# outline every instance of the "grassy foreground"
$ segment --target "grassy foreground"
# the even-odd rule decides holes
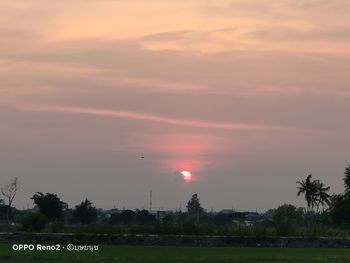
[[[70,252],[65,249],[61,251],[13,251],[10,245],[0,244],[0,262],[32,263],[59,262],[63,263],[84,262],[110,262],[131,263],[135,262],[140,263],[154,262],[171,263],[204,262],[202,263],[213,262],[217,263],[224,262],[264,263],[277,262],[301,262],[305,263],[318,262],[350,262],[350,249],[298,249],[258,248],[217,247],[167,247],[151,246],[147,247],[143,246],[100,246],[98,252]]]

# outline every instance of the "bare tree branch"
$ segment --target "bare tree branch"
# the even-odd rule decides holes
[[[8,211],[7,216],[8,220],[10,219],[10,215],[12,208],[12,204],[15,197],[19,188],[18,178],[16,176],[11,183],[12,184],[7,184],[2,187],[1,188],[1,192],[3,196],[7,199]]]

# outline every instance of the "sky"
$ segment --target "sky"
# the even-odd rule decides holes
[[[296,196],[296,181],[304,179],[309,173],[331,187],[331,193],[343,192],[342,180],[345,167],[350,163],[349,117],[350,79],[350,4],[348,0],[264,0],[68,0],[55,1],[37,0],[1,0],[0,8],[0,185],[8,183],[15,177],[19,177],[20,189],[14,203],[19,208],[34,206],[31,197],[36,191],[55,193],[72,208],[86,198],[92,200],[95,206],[105,208],[149,208],[149,191],[153,190],[153,209],[184,209],[191,195],[197,193],[204,208],[208,210],[233,209],[243,211],[264,211],[285,203],[305,206],[304,198]],[[192,174],[191,180],[184,180],[180,172],[186,170]]]

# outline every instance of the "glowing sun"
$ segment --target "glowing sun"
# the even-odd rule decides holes
[[[188,183],[192,181],[192,174],[188,171],[182,171],[181,173],[185,182]]]

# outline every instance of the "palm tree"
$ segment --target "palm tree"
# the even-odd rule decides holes
[[[321,205],[323,206],[331,204],[330,203],[331,196],[328,193],[330,189],[330,187],[326,185],[319,180],[312,180],[312,176],[310,173],[304,181],[297,181],[298,186],[298,190],[297,195],[299,196],[303,193],[308,206],[308,211],[313,211],[314,207],[316,207],[316,213],[318,213]]]
[[[312,174],[309,174],[305,180],[295,182],[300,186],[297,187],[298,189],[297,195],[299,196],[302,194],[304,194],[306,202],[307,202],[308,210],[313,210],[314,206],[316,205],[317,199],[317,188],[315,182],[316,181],[312,181]]]
[[[315,181],[316,185],[317,195],[316,193],[317,198],[316,203],[317,201],[317,212],[318,214],[320,205],[324,206],[326,205],[330,205],[331,201],[330,202],[331,197],[328,193],[330,189],[330,186],[324,186],[326,185],[318,180],[317,180]]]

